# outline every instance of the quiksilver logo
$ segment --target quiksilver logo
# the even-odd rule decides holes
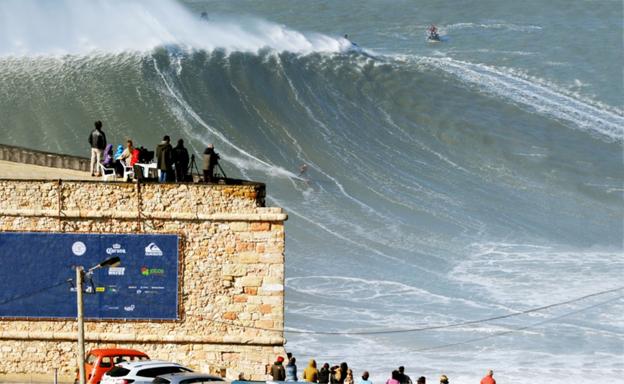
[[[148,256],[163,256],[163,252],[162,251],[156,244],[152,242],[145,247],[145,255]]]

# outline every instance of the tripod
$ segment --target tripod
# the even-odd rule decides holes
[[[200,173],[197,165],[195,160],[195,156],[193,153],[191,156],[191,160],[189,164],[188,171],[189,175],[187,175],[187,177],[190,176],[190,180],[192,181],[193,170],[195,170],[196,174],[201,175],[201,173]]]
[[[223,178],[223,179],[227,179],[227,176],[224,171],[219,162],[217,162],[216,165],[221,173]]]

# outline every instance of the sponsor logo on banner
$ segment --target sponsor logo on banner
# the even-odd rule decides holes
[[[123,276],[125,273],[125,267],[111,267],[109,268],[108,269],[108,275],[117,276]]]
[[[144,276],[162,276],[165,274],[165,270],[161,268],[149,268],[145,266],[141,268],[141,274]]]
[[[106,249],[106,253],[110,255],[117,254],[124,254],[127,252],[126,251],[120,244],[116,243],[112,245],[112,247]]]
[[[135,308],[135,306],[133,303],[132,305],[126,306],[124,306],[124,310],[128,312],[133,312]]]
[[[107,310],[119,310],[119,306],[114,306],[106,305],[102,307],[104,308],[102,309]]]
[[[163,252],[162,251],[156,244],[152,242],[145,247],[145,256],[163,256]]]
[[[72,253],[77,256],[82,256],[86,251],[86,246],[83,242],[79,241],[77,241],[72,244]]]
[[[106,291],[106,287],[103,287],[100,286],[96,287],[95,291],[99,293],[101,293]]]
[[[114,286],[107,286],[107,288],[106,292],[115,294],[119,293],[119,291],[118,287],[113,285]]]

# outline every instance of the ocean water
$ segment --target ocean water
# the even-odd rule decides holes
[[[621,1],[473,1],[449,2],[378,1],[54,1],[0,1],[0,142],[87,156],[86,138],[95,119],[103,120],[109,140],[120,143],[127,138],[151,148],[164,133],[182,139],[198,154],[210,142],[221,152],[227,175],[267,182],[269,204],[284,207],[288,211],[286,265],[286,338],[302,369],[309,357],[332,363],[348,361],[358,375],[367,368],[376,384],[382,383],[399,364],[414,378],[424,374],[433,383],[442,372],[454,383],[475,383],[491,367],[499,383],[619,382],[624,375],[624,292],[620,290],[569,302],[573,299],[624,286],[624,143],[623,14]],[[430,22],[440,27],[443,43],[427,43],[425,31]],[[568,304],[486,322],[472,321],[503,316],[563,302]],[[360,50],[341,37],[347,32]],[[308,170],[300,176],[300,165],[308,164]],[[198,18],[204,10],[209,20]]]

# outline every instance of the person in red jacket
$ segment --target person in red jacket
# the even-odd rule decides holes
[[[140,152],[138,149],[134,148],[133,147],[130,163],[130,165],[133,166],[137,163],[139,162],[139,158]]]
[[[496,380],[493,377],[493,370],[489,370],[485,377],[481,380],[480,384],[496,384]]]

